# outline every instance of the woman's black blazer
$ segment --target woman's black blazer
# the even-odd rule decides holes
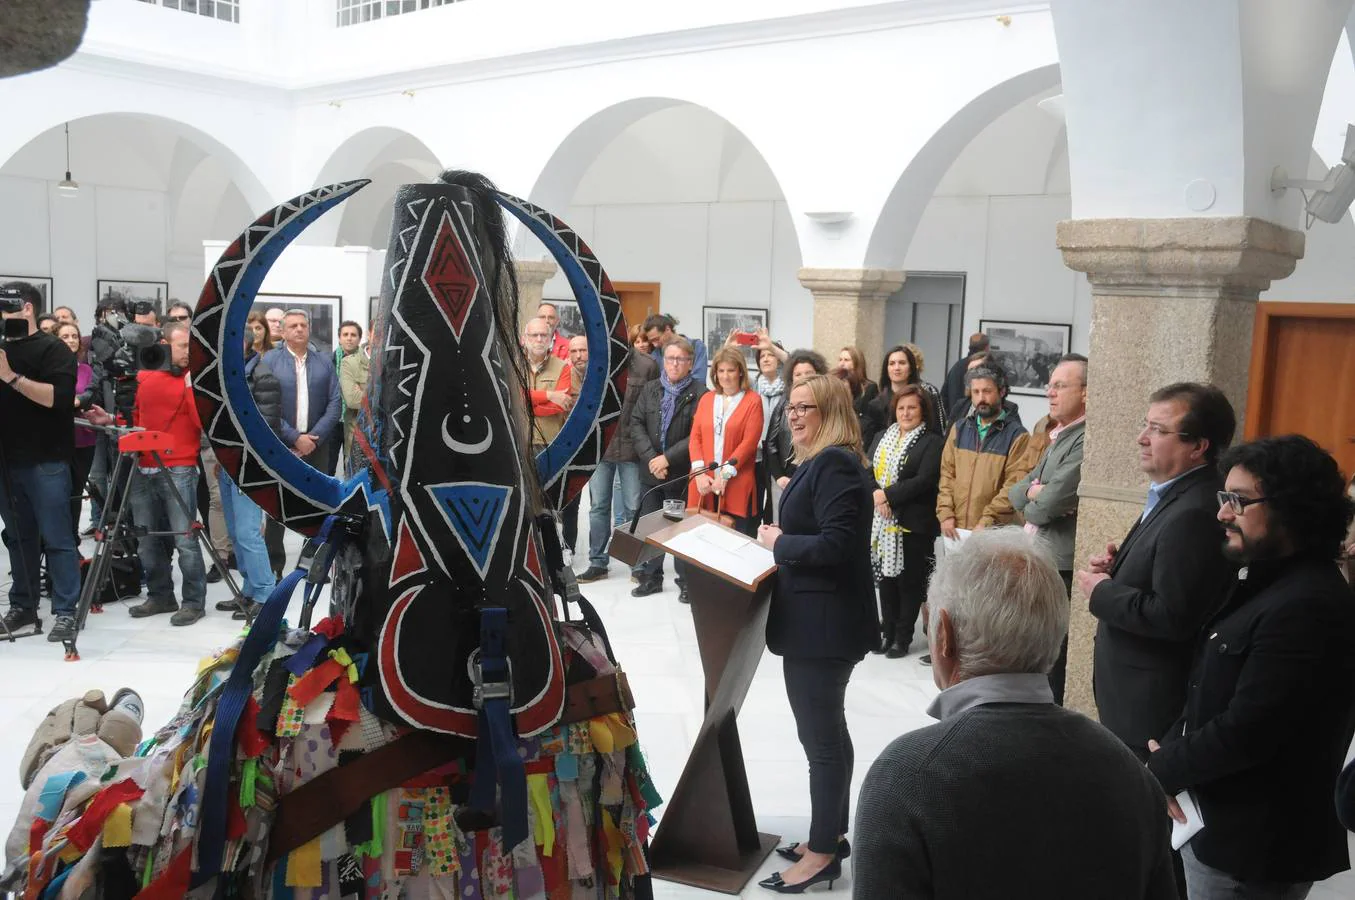
[[[869,550],[873,481],[859,457],[843,448],[827,448],[798,467],[783,493],[779,512],[782,533],[773,550],[778,567],[767,627],[767,642],[771,651],[781,656],[859,660],[880,641]]]
[[[939,488],[940,468],[944,439],[941,435],[928,431],[920,436],[901,462],[897,479],[885,492],[897,522],[911,533],[921,536],[934,538],[940,531],[936,511],[936,502]],[[871,446],[869,456],[873,464],[876,451],[886,432],[881,432]]]

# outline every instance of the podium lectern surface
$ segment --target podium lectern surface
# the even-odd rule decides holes
[[[772,582],[767,576],[776,569],[767,550],[705,515],[690,515],[682,521],[649,531],[645,543],[690,562],[686,575],[706,686],[706,714],[685,768],[664,809],[651,849],[651,867],[656,877],[726,893],[738,894],[781,839],[757,830],[736,720],[765,647],[765,629]]]

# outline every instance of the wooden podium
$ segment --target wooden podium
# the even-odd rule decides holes
[[[779,842],[781,837],[757,831],[736,720],[765,647],[765,631],[774,565],[728,565],[735,550],[710,545],[708,552],[689,533],[698,528],[714,528],[721,543],[730,546],[749,539],[705,514],[691,513],[676,523],[657,511],[641,518],[634,536],[624,526],[613,533],[612,556],[632,566],[666,552],[687,562],[686,578],[705,681],[706,714],[682,774],[668,799],[650,849],[650,867],[657,878],[737,895]]]

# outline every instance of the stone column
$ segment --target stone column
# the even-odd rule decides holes
[[[558,265],[550,259],[530,260],[514,260],[519,296],[519,321],[518,334],[522,333],[528,320],[534,316],[537,308],[542,301],[544,283],[558,271]]]
[[[1259,218],[1214,218],[1073,220],[1058,223],[1057,242],[1067,267],[1086,273],[1094,293],[1090,333],[1087,429],[1081,481],[1076,559],[1081,562],[1111,543],[1119,543],[1143,508],[1148,481],[1139,468],[1136,442],[1151,391],[1177,380],[1211,382],[1228,394],[1238,416],[1239,436],[1245,411],[1255,305],[1259,293],[1291,273],[1304,250],[1304,235]],[[1093,716],[1092,659],[1096,621],[1087,610],[1087,600],[1074,589],[1070,630],[1066,704]]]
[[[849,345],[858,347],[865,356],[868,376],[879,371],[884,348],[885,304],[887,298],[899,290],[905,281],[904,271],[880,269],[832,269],[802,268],[797,275],[801,284],[814,295],[813,346],[834,365],[841,348]]]

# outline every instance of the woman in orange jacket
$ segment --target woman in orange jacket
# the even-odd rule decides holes
[[[710,471],[695,476],[689,485],[688,506],[713,508],[719,503],[721,511],[733,517],[736,529],[750,536],[756,536],[758,510],[754,474],[757,447],[762,434],[763,412],[759,396],[750,390],[747,366],[742,352],[733,347],[725,347],[714,354],[712,361],[715,389],[705,394],[698,403],[689,444],[692,471],[710,467]]]

